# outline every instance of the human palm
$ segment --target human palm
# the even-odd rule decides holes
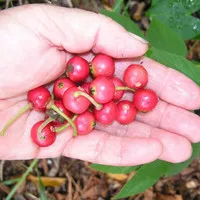
[[[46,148],[39,148],[30,140],[30,128],[38,121],[44,118],[44,114],[33,110],[25,113],[9,128],[4,136],[0,137],[0,159],[24,159],[54,157],[62,155],[97,163],[116,165],[136,165],[150,162],[158,158],[164,160],[172,162],[180,162],[188,159],[191,154],[191,142],[200,142],[200,135],[197,131],[200,127],[200,119],[188,110],[200,107],[200,89],[188,78],[176,71],[168,68],[150,59],[143,57],[148,47],[146,43],[141,41],[135,36],[127,32],[120,26],[110,19],[100,15],[75,9],[69,9],[44,5],[28,5],[1,11],[0,16],[0,40],[1,46],[0,53],[1,57],[0,62],[0,130],[12,116],[27,103],[26,95],[29,90],[44,84],[48,84],[56,79],[64,72],[67,61],[74,53],[80,54],[90,61],[95,53],[104,53],[116,58],[116,74],[121,77],[125,68],[131,63],[142,63],[149,73],[149,81],[147,87],[156,91],[160,98],[158,105],[153,111],[145,114],[138,113],[135,122],[129,125],[123,126],[115,122],[109,126],[96,125],[96,130],[85,136],[72,137],[72,128],[58,134],[54,144]],[[126,94],[126,100],[132,97]]]

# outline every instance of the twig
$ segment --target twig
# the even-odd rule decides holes
[[[32,194],[27,192],[27,193],[24,194],[29,198],[27,199],[35,200],[39,200],[39,198],[38,198]]]
[[[19,5],[23,5],[23,4],[22,0],[18,0]]]
[[[6,4],[5,7],[6,9],[10,7],[9,6],[10,0],[6,0]]]
[[[66,172],[66,174],[68,181],[68,192],[67,199],[72,199],[72,179],[70,175],[68,175],[70,174]]]
[[[198,44],[199,40],[196,40],[188,52],[189,55],[192,51],[193,51],[194,47]]]
[[[3,169],[5,161],[6,160],[2,160],[0,164],[0,181],[3,181]]]

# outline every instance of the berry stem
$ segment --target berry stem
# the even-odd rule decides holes
[[[64,125],[62,125],[62,126],[55,129],[55,132],[58,133],[64,130],[70,126],[70,124],[68,123]],[[79,115],[74,115],[72,119],[71,119],[74,123],[74,121],[77,117]]]
[[[76,91],[74,94],[74,95],[77,99],[78,96],[84,96],[86,98],[95,106],[96,110],[101,110],[103,106],[95,101],[90,95],[84,92],[80,91]]]
[[[38,136],[39,134],[40,139],[45,139],[45,137],[41,135],[42,131],[47,125],[53,121],[54,121],[54,119],[50,117],[46,119],[39,127],[37,131]]]
[[[33,106],[32,103],[28,103],[27,105],[23,107],[20,111],[9,120],[0,133],[0,136],[3,136],[7,130],[14,122],[16,120],[23,114],[27,111],[31,109],[32,109]]]
[[[68,122],[73,128],[73,136],[77,136],[77,129],[75,125],[72,120],[61,111],[55,104],[51,103],[50,105],[50,109],[51,108],[54,110],[65,119],[67,120],[65,121],[69,121]]]
[[[135,92],[135,90],[131,88],[124,86],[118,86],[114,88],[116,89],[114,90],[118,91],[125,90]]]

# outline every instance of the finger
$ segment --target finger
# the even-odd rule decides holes
[[[200,130],[200,117],[195,114],[191,112],[173,105],[167,104],[167,103],[163,101],[159,101],[155,109],[148,113],[143,113],[139,112],[136,117],[137,120],[146,123],[155,127],[159,127],[160,128],[180,135],[195,143],[200,141],[200,133],[196,130]]]
[[[157,140],[153,139],[132,138],[126,137],[120,137],[114,136],[104,132],[94,131],[91,134],[74,138],[67,144],[62,155],[83,160],[87,160],[94,163],[110,165],[125,166],[134,165],[138,165],[150,162],[158,158],[162,151],[162,146]]]
[[[149,80],[147,86],[147,88],[151,88],[152,89],[158,94],[161,99],[168,102],[169,103],[182,107],[186,109],[196,109],[200,107],[200,88],[190,79],[181,73],[177,71],[167,67],[153,60],[148,58],[143,57],[141,58],[136,60],[136,59],[125,60],[125,63],[120,60],[116,63],[117,69],[117,74],[122,77],[123,77],[124,70],[132,63],[141,63],[145,67],[148,72]]]
[[[71,53],[82,53],[87,52],[91,50],[96,53],[100,53],[99,52],[107,54],[117,58],[128,57],[135,57],[143,55],[147,50],[148,46],[146,41],[139,37],[129,33],[120,25],[109,18],[102,15],[90,12],[77,9],[67,9],[63,7],[59,7],[47,5],[28,5],[15,8],[16,13],[14,13],[20,21],[28,26],[32,30],[37,31],[45,37],[49,41],[54,45]],[[37,17],[26,17],[29,16],[35,16],[35,13],[37,13]],[[38,21],[40,25],[39,27]]]
[[[35,111],[31,111],[26,113],[11,126],[3,137],[0,137],[0,159],[13,160],[39,158],[56,157],[62,155],[97,163],[119,165],[137,165],[152,161],[158,158],[162,151],[162,146],[156,139],[125,138],[114,136],[109,136],[107,133],[95,131],[87,136],[79,136],[75,138],[72,138],[72,130],[68,129],[57,135],[56,141],[50,147],[40,148],[32,142],[30,134],[32,126],[38,121],[44,119],[44,115]],[[15,113],[28,102],[21,102],[12,107],[1,112],[5,117],[0,119],[0,130],[4,126],[5,122]]]
[[[182,162],[186,160],[191,156],[192,150],[190,142],[185,138],[181,136],[175,134],[158,128],[155,128],[149,125],[139,122],[135,121],[129,125],[124,126],[116,122],[111,126],[106,127],[100,126],[98,126],[99,129],[108,131],[111,134],[117,135],[122,137],[141,138],[152,138],[158,140],[162,145],[163,146],[162,153],[159,157],[159,159],[170,162],[175,163],[177,163]]]

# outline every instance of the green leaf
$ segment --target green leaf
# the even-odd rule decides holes
[[[199,0],[194,0],[193,2],[195,3],[186,3],[190,1],[186,0],[176,0],[178,1],[170,0],[159,0],[161,1],[157,1],[157,3],[153,3],[151,8],[148,10],[147,14],[151,19],[155,18],[161,22],[167,25],[181,35],[183,39],[190,39],[200,34],[200,20],[190,15],[190,13],[199,9]]]
[[[186,161],[182,163],[175,164],[171,164],[171,166],[165,175],[166,176],[171,176],[179,173],[184,169],[192,162],[194,158],[200,155],[200,143],[195,143],[197,144],[193,144],[193,152],[191,158]]]
[[[182,3],[185,8],[191,13],[193,13],[200,10],[200,1],[198,0],[181,0]]]
[[[164,51],[161,50],[154,47],[153,47],[148,50],[147,55],[149,57],[168,67],[175,69],[181,72],[190,78],[200,86],[200,68],[193,64],[185,58],[181,56]]]
[[[155,183],[160,179],[160,177],[164,175],[170,166],[170,163],[165,162],[163,161],[157,160],[153,162],[148,164],[143,165],[132,178],[121,190],[114,198],[117,199],[127,197],[132,195],[137,194],[144,191]]]
[[[96,170],[100,171],[104,173],[120,174],[126,174],[136,170],[140,167],[138,166],[124,166],[126,167],[118,166],[120,167],[116,166],[102,165],[96,164],[92,164],[90,167]]]
[[[135,34],[139,36],[144,38],[144,34],[142,32],[139,28],[137,24],[132,21],[132,20],[125,16],[122,16],[116,13],[104,10],[100,10],[102,11],[100,13],[111,18],[123,26],[126,30]]]
[[[159,50],[163,50],[180,55],[184,56],[187,54],[187,50],[184,42],[180,36],[175,32],[167,26],[159,22],[158,20],[154,19],[153,19],[148,30],[147,31],[147,36],[146,34],[147,39],[151,44],[153,46],[159,49]]]
[[[34,160],[33,160],[29,167],[28,167],[26,171],[17,182],[16,184],[12,189],[8,195],[5,200],[10,200],[14,195],[17,190],[20,186],[26,179],[26,178],[28,175],[32,170],[38,162],[38,160],[36,159]]]
[[[40,200],[47,200],[47,195],[46,197],[45,189],[40,177],[38,170],[37,171],[37,175],[39,184],[39,188],[40,192],[39,191],[40,196]]]
[[[7,185],[11,185],[19,181],[20,179],[21,178],[17,178],[8,180],[2,182],[2,184]]]
[[[113,12],[118,13],[120,14],[122,6],[124,3],[123,2],[125,1],[121,0],[116,0],[114,5]]]

